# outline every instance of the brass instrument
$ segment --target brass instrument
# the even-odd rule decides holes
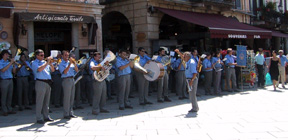
[[[173,50],[180,56],[182,65],[184,66],[185,69],[186,67],[186,62],[184,61],[184,57],[182,53],[177,49]]]
[[[93,75],[95,79],[96,80],[100,82],[104,80],[106,79],[104,78],[107,78],[110,73],[110,69],[112,68],[112,64],[111,66],[110,62],[113,61],[116,57],[113,52],[109,51],[103,61],[99,64],[97,65],[100,66],[104,67],[105,70],[100,70],[100,69],[93,72]],[[109,64],[104,64],[107,62],[109,62]]]
[[[135,57],[133,61],[134,63],[134,69],[137,71],[141,72],[145,74],[148,74],[148,71],[140,65],[139,60],[140,62],[140,56],[139,55]]]
[[[86,57],[84,57],[80,58],[80,59],[76,61],[76,64],[81,65],[79,64],[83,64],[82,63],[85,58]]]
[[[199,74],[202,70],[203,64],[202,66],[202,61],[205,59],[207,55],[203,54],[200,56],[199,55],[199,60],[197,66],[197,71]]]

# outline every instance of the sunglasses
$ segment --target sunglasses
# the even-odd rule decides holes
[[[45,55],[38,55],[42,57]]]

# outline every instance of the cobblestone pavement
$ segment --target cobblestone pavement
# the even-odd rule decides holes
[[[198,97],[200,110],[198,113],[187,113],[191,106],[188,100],[178,100],[174,93],[171,93],[172,102],[156,103],[156,93],[149,99],[155,103],[152,105],[140,106],[138,103],[138,98],[131,99],[134,109],[126,109],[123,111],[118,110],[118,105],[115,100],[108,101],[107,108],[111,112],[107,114],[100,114],[97,116],[91,115],[91,108],[88,104],[84,105],[85,108],[81,110],[75,110],[75,114],[79,116],[78,118],[67,120],[62,119],[62,108],[51,108],[52,111],[51,116],[56,121],[44,124],[35,124],[35,110],[18,112],[14,115],[10,115],[7,117],[0,116],[0,140],[6,139],[29,140],[49,140],[53,139],[70,140],[111,140],[144,140],[149,139],[166,140],[187,139],[191,140],[195,139],[204,140],[240,140],[261,140],[288,139],[288,90],[280,89],[276,92],[272,91],[272,87],[268,87],[267,90],[261,89],[257,90],[253,89],[239,93],[226,93],[222,96],[203,96]]]

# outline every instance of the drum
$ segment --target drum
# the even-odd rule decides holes
[[[144,74],[145,79],[147,79],[149,81],[154,81],[158,79],[163,77],[165,72],[164,69],[163,65],[161,63],[153,62],[153,61],[148,64],[148,63],[145,64],[144,69],[146,69],[148,72],[148,74]]]

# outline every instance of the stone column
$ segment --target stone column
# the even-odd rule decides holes
[[[34,26],[33,22],[27,22],[27,28],[26,26],[27,30],[27,42],[28,48],[27,46],[29,53],[34,52],[34,48],[35,50],[34,45]]]
[[[281,42],[280,41],[280,37],[275,37],[275,49],[277,53],[280,48]]]
[[[79,60],[79,23],[72,23],[72,34],[71,32],[72,38],[72,47],[76,47],[74,52],[77,60],[78,58]]]
[[[101,18],[103,17],[96,17],[96,22],[98,26],[98,28],[96,32],[96,47],[97,51],[101,53],[103,57],[103,50],[102,35],[102,19]]]
[[[288,39],[286,38],[284,38],[284,50],[285,54],[288,54]]]

